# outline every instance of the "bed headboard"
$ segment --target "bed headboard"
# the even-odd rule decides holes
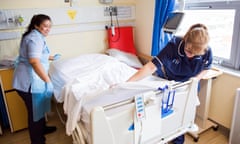
[[[131,62],[130,66],[132,66],[136,68],[138,68],[142,67],[142,63],[143,65],[153,58],[149,55],[148,55],[141,53],[137,52],[137,51],[134,44],[133,35],[133,27],[129,26],[124,26],[126,27],[116,27],[114,28],[114,32],[112,32],[112,29],[107,29],[108,43],[109,49],[105,52],[112,56],[116,57],[129,65],[129,60],[131,60]],[[134,64],[132,63],[134,60]]]
[[[137,52],[135,46],[134,47],[133,32],[133,27],[129,26],[125,26],[127,27],[115,27],[115,34],[112,33],[112,29],[108,29],[107,31],[108,37],[108,44],[109,48],[112,48],[120,50],[124,52],[127,52],[136,55]]]

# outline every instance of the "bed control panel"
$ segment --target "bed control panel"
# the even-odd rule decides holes
[[[136,110],[136,114],[137,120],[140,120],[145,119],[145,110],[144,99],[143,95],[138,95],[136,96],[135,97],[135,102]]]

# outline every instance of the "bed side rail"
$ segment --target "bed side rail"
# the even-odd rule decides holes
[[[103,106],[103,109],[106,110],[112,109],[117,107],[129,104],[134,102],[135,101],[134,98],[135,97],[122,101],[108,105]],[[169,86],[168,87],[172,90],[174,90],[183,86],[190,85],[192,83],[192,79],[189,80],[185,82],[176,82]],[[156,91],[153,91],[157,94],[155,95],[159,95],[163,92],[161,88],[157,89]]]

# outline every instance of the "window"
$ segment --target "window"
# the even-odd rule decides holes
[[[176,35],[183,35],[188,29],[192,24],[199,23],[203,23],[208,27],[210,36],[210,42],[209,44],[212,49],[214,57],[214,62],[230,68],[239,69],[240,65],[240,37],[239,33],[240,29],[240,1],[211,1],[207,2],[207,0],[186,0],[185,9],[184,11],[185,15],[181,24],[178,31],[177,31]]]

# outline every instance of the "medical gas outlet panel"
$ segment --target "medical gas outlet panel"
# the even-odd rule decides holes
[[[106,24],[108,24],[110,20],[110,15],[117,16],[120,25],[124,26],[126,25],[131,26],[135,25],[135,5],[120,6],[116,6],[102,5],[100,6],[88,6],[80,7],[58,8],[51,8],[19,9],[0,9],[0,40],[12,39],[19,38],[25,30],[34,14],[46,14],[50,16],[52,20],[53,26],[50,34],[58,34],[76,32],[86,31],[99,30],[104,30]]]
[[[6,29],[18,27],[21,27],[24,21],[23,15],[22,17],[20,14],[13,13],[12,11],[6,10],[2,11],[4,10],[0,10],[0,29]]]

